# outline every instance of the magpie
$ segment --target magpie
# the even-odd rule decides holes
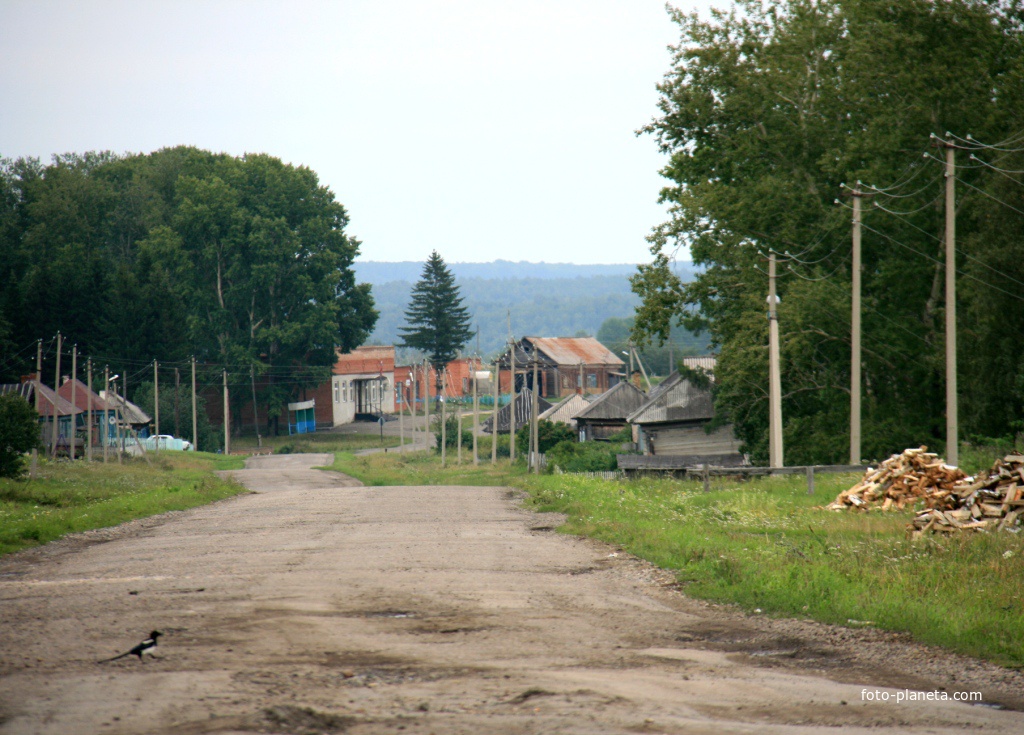
[[[132,655],[137,655],[141,663],[145,654],[153,655],[157,644],[157,638],[163,634],[159,631],[154,630],[150,633],[149,637],[129,650],[111,658],[99,661],[96,663],[104,663],[116,660]]]

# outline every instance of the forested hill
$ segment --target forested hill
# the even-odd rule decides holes
[[[507,338],[510,318],[515,335],[557,336],[596,335],[606,319],[631,317],[639,300],[630,290],[629,276],[636,272],[636,265],[578,265],[496,261],[492,263],[453,263],[448,266],[456,276],[460,291],[480,333],[479,350],[485,357],[498,350]],[[359,281],[370,283],[379,317],[370,342],[393,344],[399,340],[398,328],[405,324],[404,313],[410,301],[410,292],[422,269],[422,263],[356,262],[354,266]],[[677,270],[681,278],[688,281],[693,273],[691,263],[680,263]],[[466,348],[476,352],[476,340]]]

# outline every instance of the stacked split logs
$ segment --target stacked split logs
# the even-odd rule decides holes
[[[984,530],[1013,528],[1018,525],[1024,516],[1024,455],[1011,454],[996,462],[986,476],[977,479],[969,478],[956,486],[953,496],[957,505],[948,509],[930,508],[919,512],[907,528],[914,538],[928,532],[954,532],[958,530]]]
[[[855,486],[842,492],[827,508],[831,510],[841,510],[852,507],[866,509],[879,504],[883,511],[892,508],[901,509],[922,499],[927,507],[943,510],[957,507],[955,495],[956,483],[966,476],[957,468],[945,464],[937,455],[927,452],[927,446],[914,449],[909,449],[882,462],[877,469],[869,469],[862,480]]]
[[[909,525],[908,530],[915,538],[927,532],[954,532],[960,530],[981,530],[1013,528],[1024,522],[1024,454],[1011,454],[996,462],[988,473],[978,478],[967,477],[957,468],[946,465],[937,455],[927,452],[926,446],[915,449],[909,449],[882,462],[877,469],[870,469],[856,486],[842,492],[827,508],[833,510],[879,508],[883,510],[900,509],[923,501],[924,506]]]

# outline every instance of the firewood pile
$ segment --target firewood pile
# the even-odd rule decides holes
[[[1024,517],[1024,455],[1011,454],[996,462],[986,476],[977,479],[969,478],[957,484],[951,497],[956,501],[952,508],[931,507],[918,513],[908,527],[908,531],[915,538],[929,532],[955,532],[959,530],[997,530],[1016,527]]]
[[[884,461],[876,469],[869,469],[858,484],[842,492],[827,508],[831,510],[843,510],[850,508],[868,509],[878,507],[883,510],[900,509],[923,500],[927,509],[947,510],[959,507],[955,492],[957,482],[965,478],[964,473],[957,468],[947,465],[935,454],[927,452],[927,446],[914,449],[909,449]]]

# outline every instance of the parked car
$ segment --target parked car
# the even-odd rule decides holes
[[[155,435],[142,440],[143,447],[148,451],[152,451],[156,449],[162,450],[183,451],[193,451],[194,447],[189,441],[168,435]]]

